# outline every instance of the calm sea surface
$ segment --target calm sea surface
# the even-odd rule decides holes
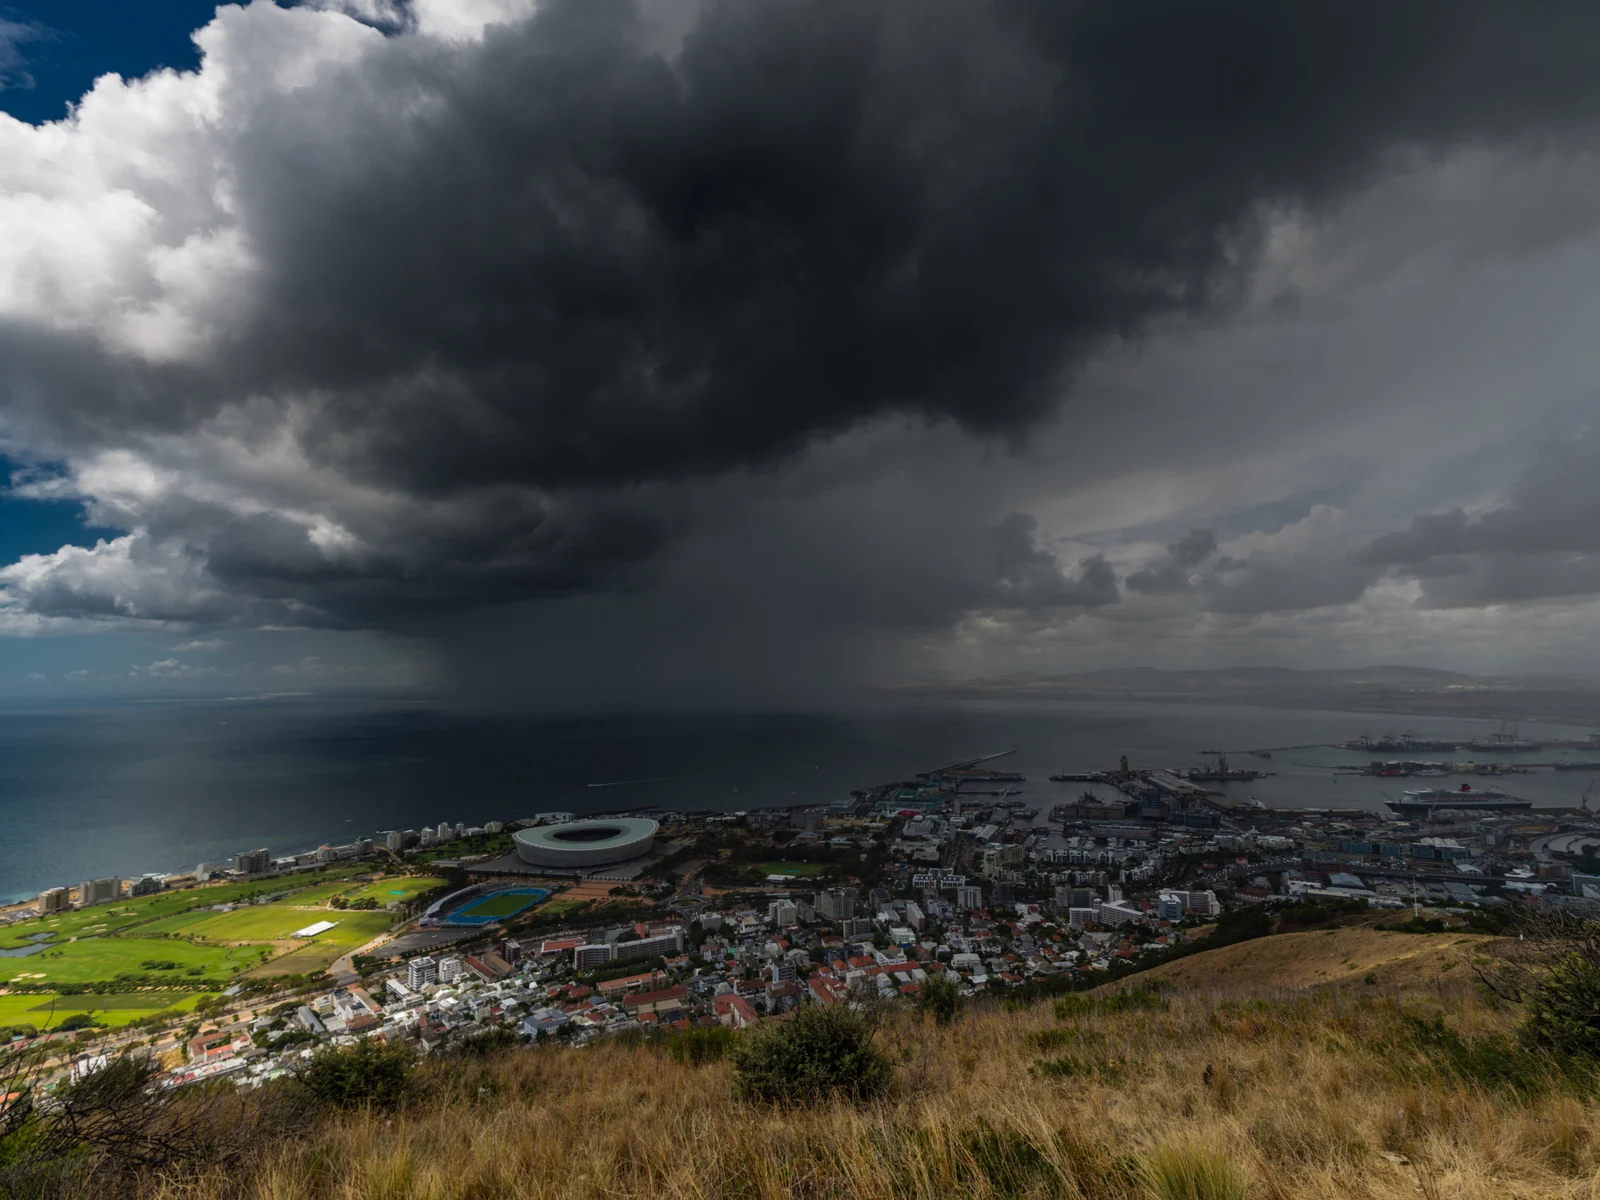
[[[1125,753],[1135,766],[1195,766],[1203,749],[1278,748],[1345,741],[1362,733],[1409,729],[1421,736],[1469,737],[1495,729],[1489,722],[1242,707],[1074,702],[934,703],[837,713],[563,718],[460,716],[418,705],[301,701],[134,706],[0,713],[0,898],[14,899],[90,876],[186,868],[264,844],[278,854],[444,820],[474,823],[550,810],[596,813],[637,806],[730,809],[841,799],[853,788],[899,779],[958,759],[1004,750],[1018,751],[1002,764],[1029,776],[1022,795],[1041,805],[1080,788],[1046,782],[1050,773],[1110,767]],[[1373,780],[1335,775],[1331,768],[1370,757],[1329,749],[1275,750],[1272,762],[1238,758],[1237,765],[1275,771],[1274,777],[1231,787],[1277,807],[1380,806],[1383,793],[1442,781]],[[1585,772],[1546,772],[1510,777],[1501,785],[1542,805],[1575,805],[1590,781]],[[1583,737],[1587,729],[1523,725],[1523,737]],[[1548,750],[1528,759],[1600,758],[1600,753]]]

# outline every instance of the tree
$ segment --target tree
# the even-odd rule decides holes
[[[925,1015],[931,1014],[937,1024],[947,1025],[953,1022],[959,1010],[962,998],[956,982],[947,974],[940,972],[928,976],[922,983],[916,1001],[917,1010]]]

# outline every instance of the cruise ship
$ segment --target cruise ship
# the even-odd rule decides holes
[[[1505,811],[1531,809],[1532,800],[1514,797],[1495,788],[1475,789],[1469,784],[1461,784],[1459,789],[1433,788],[1404,791],[1398,800],[1385,799],[1387,804],[1395,812],[1410,815],[1431,813],[1440,810],[1472,810]]]

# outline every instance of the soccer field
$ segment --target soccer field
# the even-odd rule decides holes
[[[550,895],[549,890],[540,888],[517,888],[497,892],[477,900],[449,915],[446,919],[455,924],[478,924],[515,915]]]

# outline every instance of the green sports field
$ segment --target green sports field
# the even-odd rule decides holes
[[[786,862],[769,862],[758,864],[760,870],[767,874],[776,875],[782,874],[797,877],[815,877],[823,875],[828,869],[825,864]]]
[[[398,876],[373,882],[344,893],[346,899],[352,902],[369,899],[377,902],[381,907],[393,901],[408,901],[426,892],[443,885],[447,881],[437,876]]]
[[[105,1026],[118,1027],[162,1012],[187,1012],[193,1008],[200,994],[191,992],[149,991],[120,994],[91,995],[15,994],[0,996],[0,1027],[29,1024],[42,1031],[78,1013],[89,1013]]]

